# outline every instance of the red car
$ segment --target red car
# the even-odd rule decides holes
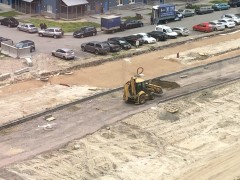
[[[197,25],[193,26],[193,30],[196,31],[208,32],[212,32],[213,30],[213,29],[212,25],[207,22],[203,22],[205,23],[201,23]]]

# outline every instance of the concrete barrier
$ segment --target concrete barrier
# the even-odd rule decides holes
[[[3,81],[11,77],[10,73],[5,73],[7,74],[1,74],[0,77],[0,81]]]
[[[30,48],[31,47],[23,48],[17,48],[10,43],[8,42],[9,43],[2,42],[1,45],[1,53],[14,58],[24,58],[31,57]]]
[[[34,66],[33,65],[33,63],[31,59],[31,58],[25,58],[26,60],[26,64],[30,67]]]
[[[22,69],[21,69],[14,72],[15,75],[17,75],[27,72],[29,72],[29,68],[27,67]]]

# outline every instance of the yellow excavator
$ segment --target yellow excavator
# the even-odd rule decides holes
[[[155,94],[162,94],[163,92],[161,87],[159,86],[146,81],[144,79],[140,78],[140,76],[143,72],[144,69],[141,67],[140,66],[137,70],[137,75],[136,75],[133,77],[131,77],[131,80],[127,82],[124,86],[124,91],[123,100],[125,100],[127,102],[133,102],[136,104],[144,104],[148,99],[151,100],[155,99]]]

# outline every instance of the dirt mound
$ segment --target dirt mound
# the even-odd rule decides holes
[[[171,90],[172,89],[179,88],[180,86],[178,83],[169,81],[165,81],[161,80],[158,78],[151,80],[151,83],[161,86],[163,89]]]

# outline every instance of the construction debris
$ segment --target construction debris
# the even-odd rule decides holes
[[[48,115],[43,118],[47,121],[51,121],[56,120],[51,114]]]

